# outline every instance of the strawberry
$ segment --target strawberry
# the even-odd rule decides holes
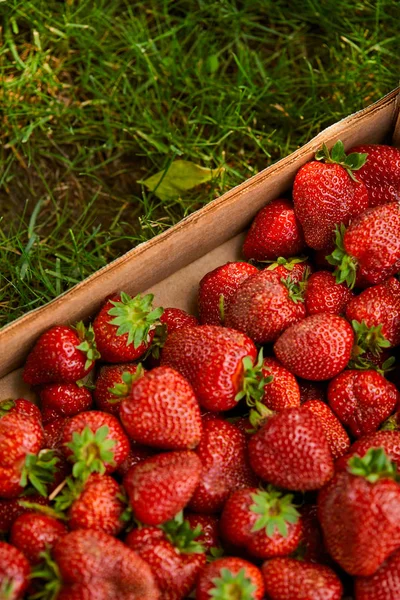
[[[391,461],[395,463],[398,469],[400,470],[400,432],[396,431],[378,431],[362,438],[354,442],[350,448],[349,452],[338,460],[335,465],[336,471],[346,470],[350,459],[354,456],[364,457],[370,448],[382,448]]]
[[[78,385],[74,383],[62,383],[60,384],[48,384],[42,387],[39,392],[42,416],[44,424],[59,418],[74,416],[80,412],[86,411],[90,409],[92,405],[92,397],[90,392],[86,387]]]
[[[261,367],[256,369],[254,365],[257,357],[257,351],[253,342],[245,335],[234,330],[222,327],[204,325],[177,330],[168,336],[162,353],[161,364],[173,368],[186,378],[193,387],[197,399],[201,407],[214,412],[230,409],[237,405],[237,397],[250,396],[255,392],[258,397],[259,392],[263,385]],[[249,360],[243,361],[247,356]]]
[[[306,561],[317,563],[329,563],[331,560],[324,546],[322,532],[320,524],[318,520],[316,504],[305,504],[300,508],[300,512],[303,526],[303,535],[300,544],[293,557],[302,559]]]
[[[400,550],[397,550],[386,560],[374,574],[368,577],[357,577],[355,580],[355,600],[397,600],[400,596]]]
[[[357,174],[358,179],[364,182],[367,189],[369,198],[369,206],[375,206],[398,200],[400,196],[400,150],[392,146],[371,144],[365,144],[351,149],[352,152],[361,153],[366,153],[368,157],[367,161],[359,170]]]
[[[303,229],[306,243],[310,247],[316,250],[325,249],[330,245],[336,225],[341,223],[348,224],[352,218],[359,214],[368,207],[368,194],[365,184],[357,180],[352,171],[359,170],[365,162],[366,154],[353,154],[346,156],[342,141],[337,141],[330,153],[325,145],[315,155],[315,160],[306,164],[297,172],[293,187],[293,196],[295,213]]]
[[[275,343],[274,350],[277,357],[286,368],[299,377],[317,381],[330,379],[339,374],[346,366],[350,359],[354,338],[353,330],[346,320],[339,316],[325,313],[310,316],[293,325],[284,332]]]
[[[29,354],[24,367],[23,376],[24,381],[31,385],[37,385],[49,383],[73,383],[83,378],[93,369],[95,362],[100,356],[96,346],[93,329],[90,325],[87,330],[81,321],[75,328],[64,326],[54,326],[41,335]]]
[[[7,543],[0,541],[0,598],[7,600],[22,600],[29,584],[30,566],[28,561],[22,553],[15,547]]]
[[[266,491],[255,488],[247,488],[235,492],[230,496],[225,505],[222,514],[220,524],[222,536],[229,543],[237,547],[245,548],[250,555],[263,559],[288,555],[296,549],[302,536],[302,523],[298,512],[293,502],[293,495],[285,495],[269,485]]]
[[[36,419],[39,423],[42,423],[42,415],[38,407],[32,402],[28,400],[21,398],[16,399],[9,399],[0,401],[0,418],[7,414],[16,413],[25,417],[32,417]]]
[[[271,202],[258,212],[247,234],[243,247],[243,253],[247,261],[251,259],[258,261],[273,260],[279,257],[289,257],[301,252],[305,246],[303,231],[294,210],[293,204],[285,199],[278,199]]]
[[[67,484],[56,497],[54,506],[56,511],[61,514],[67,512],[68,525],[71,530],[82,529],[94,529],[103,531],[107,534],[117,536],[124,527],[123,514],[126,508],[121,489],[119,485],[111,476],[94,473],[84,482],[73,480],[71,477],[67,478]]]
[[[200,482],[189,504],[190,510],[201,513],[212,514],[220,511],[230,494],[236,490],[257,485],[257,479],[251,471],[247,461],[247,449],[246,436],[233,424],[211,415],[203,418],[203,434],[199,445],[196,450],[202,464],[202,472]]]
[[[278,411],[292,407],[300,406],[300,390],[296,379],[293,374],[284,367],[275,359],[271,357],[266,357],[263,362],[263,372],[264,378],[271,376],[272,380],[264,389],[264,396],[262,401],[271,411]]]
[[[68,533],[67,527],[62,522],[51,516],[35,512],[27,512],[19,516],[14,522],[11,529],[10,538],[11,544],[20,550],[25,556],[31,564],[38,564],[41,560],[41,553],[47,549],[52,547],[56,541]]]
[[[62,442],[63,428],[64,430],[65,424],[69,422],[69,418],[59,418],[47,423],[44,427],[44,445],[46,448],[53,449],[59,448]]]
[[[160,318],[160,323],[166,327],[167,333],[171,333],[176,330],[189,326],[193,326],[198,325],[198,321],[196,317],[179,308],[169,307],[165,308]]]
[[[153,295],[149,294],[145,296],[138,295],[132,298],[127,294],[122,292],[107,300],[96,317],[93,324],[97,345],[104,361],[114,363],[133,361],[143,355],[150,345],[155,333],[156,326],[159,325],[163,309],[159,308],[154,309],[152,305]]]
[[[211,600],[221,598],[237,598],[241,600],[262,600],[265,588],[263,578],[259,569],[251,563],[243,559],[234,557],[219,558],[207,566],[200,575],[196,593],[196,600]]]
[[[331,381],[328,387],[328,401],[330,406],[342,423],[346,425],[354,436],[358,438],[370,434],[377,430],[379,426],[393,411],[400,399],[400,395],[395,386],[374,370],[361,371],[357,370],[346,370]]]
[[[348,435],[339,420],[325,402],[318,400],[307,400],[302,406],[308,409],[316,416],[317,416],[323,428],[333,458],[336,459],[345,454],[350,449],[350,440]]]
[[[48,557],[45,565],[40,565],[34,575],[35,579],[47,581],[46,590],[53,593],[56,600],[113,600],[117,599],[132,600],[160,600],[160,593],[149,565],[135,552],[119,540],[100,531],[90,530],[77,530],[70,533],[56,542],[53,548],[52,557]]]
[[[148,458],[131,468],[124,478],[124,485],[135,517],[146,525],[159,525],[171,519],[187,505],[200,480],[202,467],[200,459],[191,450],[161,454]]]
[[[203,547],[198,541],[199,530],[193,532],[187,521],[178,518],[165,524],[162,529],[151,527],[144,527],[131,531],[124,542],[137,553],[151,568],[162,594],[162,598],[169,600],[180,600],[184,598],[193,590],[199,575],[206,562],[206,558]]]
[[[124,477],[126,475],[130,468],[141,462],[154,454],[154,450],[131,441],[130,450],[126,458],[117,468],[116,472],[120,477]]]
[[[290,277],[291,281],[295,283],[299,283],[306,279],[314,271],[312,264],[308,261],[306,257],[292,257],[288,259],[280,257],[268,265],[268,267],[264,268],[262,272],[265,279],[275,283],[280,283],[282,279],[286,280]]]
[[[191,529],[199,533],[199,534],[196,538],[197,543],[201,544],[206,551],[220,546],[219,539],[219,522],[217,518],[210,515],[191,513],[186,513],[183,520],[187,521]]]
[[[286,328],[304,318],[306,314],[305,308],[299,286],[291,281],[290,276],[285,281],[273,283],[264,277],[263,271],[245,280],[240,286],[231,301],[227,312],[225,322],[227,326],[241,331],[247,335],[256,343],[263,344],[275,341]]]
[[[97,377],[93,394],[97,408],[101,411],[110,413],[117,417],[119,416],[119,409],[122,399],[126,397],[130,392],[133,382],[144,374],[144,370],[140,363],[136,364],[109,365],[102,366]]]
[[[127,456],[130,448],[129,441],[118,420],[112,415],[98,411],[81,412],[71,418],[64,426],[62,437],[62,449],[64,454],[73,464],[73,476],[84,479],[92,472],[111,473],[117,469]]]
[[[398,518],[400,511],[400,486],[396,481],[398,477],[395,466],[381,449],[371,449],[361,458],[354,456],[348,463],[347,471],[338,473],[319,494],[318,503],[318,514],[324,534],[325,545],[334,560],[351,575],[366,576],[372,575],[389,555],[400,546],[400,522]]]
[[[49,499],[38,494],[30,494],[8,499],[0,498],[0,535],[8,533],[17,517],[31,510],[31,508],[24,507],[24,503],[28,501],[28,502],[46,506],[49,504]]]
[[[120,407],[120,418],[126,431],[131,438],[139,443],[162,449],[178,450],[183,449],[193,449],[198,445],[201,435],[201,420],[199,406],[190,383],[178,372],[168,366],[161,366],[151,370],[134,383],[128,396],[122,400]]]
[[[271,600],[341,600],[343,591],[341,582],[333,570],[326,566],[294,559],[295,558],[275,558],[264,563],[262,567],[262,571],[264,578],[267,596]]]
[[[319,489],[332,477],[334,470],[332,457],[323,427],[318,418],[308,410],[302,407],[287,409],[269,418],[265,425],[252,437],[249,443],[249,456],[252,470],[264,480],[276,486],[288,489],[302,491]]]
[[[308,400],[316,400],[325,401],[326,393],[326,383],[324,382],[303,380],[304,379],[297,378],[297,382],[299,386],[300,392],[300,399],[301,405]]]
[[[392,277],[381,284],[370,287],[362,292],[351,300],[348,305],[346,311],[346,317],[350,322],[357,321],[359,324],[364,323],[370,331],[367,341],[371,350],[375,350],[381,347],[396,346],[400,344],[400,283],[396,278]],[[383,338],[390,343],[382,346],[379,342]]]
[[[200,321],[202,324],[213,325],[223,325],[226,312],[230,304],[232,298],[235,294],[239,286],[250,276],[258,273],[258,269],[254,266],[244,262],[229,262],[207,273],[201,280],[199,284],[198,299],[198,306]]]
[[[321,313],[328,313],[341,315],[345,313],[348,304],[355,294],[344,284],[338,284],[333,274],[327,271],[318,271],[310,276],[308,280],[305,295],[305,303],[307,314],[310,315]]]
[[[336,267],[335,274],[338,283],[346,282],[349,287],[354,287],[357,276],[369,285],[381,283],[400,270],[400,206],[397,201],[387,204],[368,209],[354,219],[347,229],[343,224],[336,229],[336,248],[328,258],[329,262]]]

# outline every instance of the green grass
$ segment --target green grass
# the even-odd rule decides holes
[[[379,98],[398,84],[399,5],[391,0],[372,1],[342,0],[145,0],[4,0],[0,3],[1,29],[0,52],[2,121],[0,160],[0,324],[4,324],[51,299],[136,244],[154,236],[236,184],[295,149],[327,125]],[[178,199],[164,203],[137,182],[164,168],[179,157],[207,167],[224,167],[222,176]]]

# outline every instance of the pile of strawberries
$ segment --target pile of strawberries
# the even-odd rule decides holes
[[[400,399],[395,359],[400,340],[400,247],[400,150],[387,146],[365,145],[346,155],[340,141],[329,151],[325,147],[296,174],[292,201],[277,198],[257,214],[242,248],[246,262],[228,262],[209,273],[200,281],[198,297],[199,320],[177,308],[154,308],[152,295],[131,297],[122,292],[107,299],[91,325],[54,326],[39,337],[26,360],[22,378],[38,393],[38,406],[23,398],[0,400],[0,563],[0,599],[85,600],[294,600],[396,600],[400,599]]]

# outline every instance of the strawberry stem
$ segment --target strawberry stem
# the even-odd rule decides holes
[[[286,278],[281,278],[281,282],[287,289],[289,298],[296,304],[299,302],[304,302],[304,294],[306,287],[307,283],[306,282],[309,275],[309,270],[306,270],[304,279],[300,282],[293,281],[290,275]]]
[[[352,320],[352,325],[355,335],[355,342],[352,351],[352,364],[354,368],[364,369],[368,363],[363,362],[363,356],[366,352],[370,352],[374,356],[379,357],[383,348],[388,348],[391,346],[390,342],[386,339],[382,333],[382,324],[375,326],[369,326],[363,321],[359,322],[355,320]],[[395,358],[386,360],[382,368],[384,370],[389,370],[393,365]],[[372,360],[368,362],[372,364]]]
[[[121,291],[120,297],[120,301],[110,301],[113,306],[107,313],[114,318],[109,323],[118,327],[116,334],[120,336],[128,333],[127,345],[134,344],[134,348],[138,348],[141,344],[149,342],[149,332],[153,330],[160,324],[159,319],[164,311],[161,307],[153,309],[152,302],[154,298],[153,294],[148,294],[142,297],[139,293],[136,297],[132,298],[127,294]]]
[[[201,553],[205,553],[205,548],[201,543],[197,541],[197,538],[201,536],[203,531],[200,525],[198,525],[192,530],[188,521],[184,520],[182,511],[171,520],[163,524],[161,528],[164,532],[168,540],[182,553],[188,554]]]
[[[95,336],[93,328],[91,324],[86,328],[83,322],[79,321],[75,327],[75,329],[81,342],[76,348],[86,354],[87,359],[85,365],[85,370],[90,369],[94,362],[101,357],[96,345]]]
[[[321,149],[316,152],[315,157],[316,161],[322,161],[328,164],[338,164],[344,168],[353,181],[358,182],[353,172],[360,169],[366,162],[368,155],[367,153],[352,153],[346,156],[344,145],[342,141],[338,140],[329,152],[329,150],[324,142]]]
[[[215,587],[210,590],[209,593],[213,600],[253,600],[256,587],[246,575],[244,568],[234,575],[228,568],[221,568],[219,577],[213,579],[212,582]]]
[[[223,326],[225,322],[225,307],[224,296],[222,293],[219,297],[219,311],[221,323]]]
[[[382,447],[378,448],[370,448],[362,458],[356,455],[351,458],[348,463],[347,469],[350,474],[364,478],[371,483],[374,483],[381,479],[392,479],[396,481],[400,481],[400,475],[397,471],[397,466],[387,455]]]
[[[122,398],[127,397],[130,393],[132,386],[132,384],[143,376],[144,372],[143,366],[139,363],[134,374],[127,371],[124,371],[121,377],[122,381],[121,383],[116,383],[113,388],[108,388],[108,391],[113,394],[117,398],[114,400],[109,400],[110,403],[117,402]]]
[[[106,470],[105,464],[114,465],[114,453],[111,449],[116,445],[116,441],[112,439],[106,439],[109,432],[109,426],[105,425],[97,429],[95,433],[87,426],[81,433],[73,432],[72,441],[66,444],[73,453],[70,460],[74,463],[72,473],[75,478],[85,481],[91,473],[96,473],[104,474]]]
[[[336,267],[334,273],[337,283],[346,283],[351,290],[354,286],[356,281],[357,267],[357,263],[356,259],[347,253],[344,247],[344,236],[346,232],[346,228],[343,224],[335,226],[335,241],[336,249],[329,255],[325,257],[328,263]]]
[[[251,495],[254,502],[250,509],[254,514],[261,515],[254,525],[251,531],[256,532],[265,529],[266,535],[271,538],[277,530],[284,538],[288,536],[288,524],[294,524],[298,522],[300,515],[293,503],[293,494],[287,494],[285,495],[271,486],[269,486],[266,491],[261,490]]]
[[[38,455],[32,454],[26,454],[25,461],[21,474],[20,484],[24,489],[29,484],[41,495],[45,497],[47,496],[47,485],[53,482],[56,470],[56,466],[59,461],[59,457],[51,450],[41,450]]]

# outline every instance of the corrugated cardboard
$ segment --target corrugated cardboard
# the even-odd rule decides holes
[[[259,209],[269,201],[289,192],[297,170],[311,158],[324,141],[330,147],[340,138],[347,148],[362,143],[400,142],[399,87],[371,106],[348,117],[323,131],[306,145],[228,192],[162,234],[127,253],[53,301],[13,322],[0,331],[0,397],[23,395],[31,397],[31,393],[22,383],[19,369],[29,350],[39,335],[53,324],[72,323],[94,315],[105,297],[114,292],[122,290],[132,294],[151,290],[155,295],[155,304],[180,307],[191,311],[195,310],[195,299],[199,280],[206,272],[227,261],[239,258],[243,232]]]

